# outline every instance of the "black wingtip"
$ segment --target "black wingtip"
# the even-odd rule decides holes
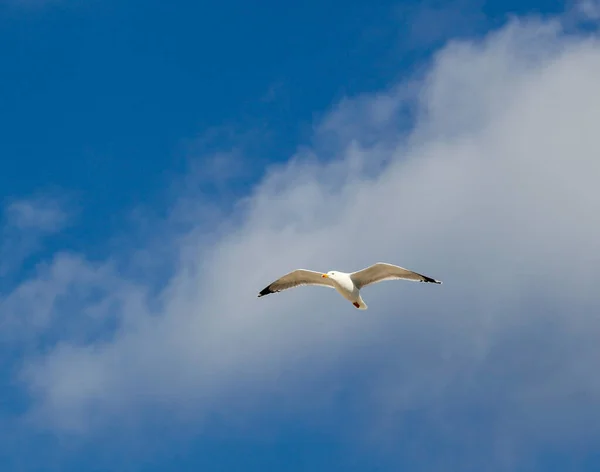
[[[259,298],[266,295],[273,293],[275,292],[270,289],[270,285],[259,292],[258,296]]]
[[[425,276],[423,276],[424,278],[423,282],[438,284],[442,284],[442,281],[439,281],[435,279]]]

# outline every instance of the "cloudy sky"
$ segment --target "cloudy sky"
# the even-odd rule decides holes
[[[486,1],[413,2],[371,1],[245,2],[140,1],[0,0],[0,157],[1,220],[0,225],[0,462],[3,470],[102,471],[232,470],[347,471],[597,471],[600,467],[600,291],[598,287],[600,260],[600,4],[596,2]],[[445,281],[442,286],[389,281],[363,290],[369,311],[358,311],[333,291],[305,288],[257,299],[257,291],[292,268],[353,271],[377,261],[389,261]]]

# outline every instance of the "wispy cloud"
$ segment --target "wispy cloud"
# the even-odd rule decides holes
[[[426,48],[439,45],[448,40],[460,37],[469,37],[477,33],[482,33],[487,24],[488,20],[483,12],[483,2],[479,0],[455,0],[440,2],[426,0],[422,2],[415,3],[407,2],[399,4],[395,12],[395,16],[403,27],[399,29],[402,45],[408,49],[419,48]]]
[[[17,200],[13,201],[7,205],[5,212],[7,224],[20,230],[34,230],[46,232],[55,232],[61,230],[67,222],[67,215],[63,207],[60,202],[53,198],[39,198]]]
[[[67,207],[62,199],[52,196],[40,196],[24,199],[13,199],[4,206],[2,225],[0,227],[0,275],[5,275],[10,271],[16,269],[28,257],[40,249],[43,238],[61,231],[68,225],[71,214],[66,209]]]
[[[577,10],[583,15],[587,18],[593,20],[600,20],[600,1],[596,0],[582,0],[577,3]]]
[[[415,89],[413,84],[398,84],[386,91],[349,101],[332,111],[317,131],[338,136],[294,155],[286,165],[270,168],[251,194],[239,201],[233,219],[196,227],[175,239],[178,250],[175,273],[157,294],[138,280],[129,280],[107,262],[100,272],[80,256],[72,275],[79,287],[63,299],[59,310],[49,295],[48,328],[64,326],[83,315],[116,320],[111,329],[91,323],[86,335],[63,333],[41,353],[29,356],[20,380],[31,396],[30,420],[52,429],[92,433],[116,420],[144,424],[147,411],[167,410],[181,421],[200,421],[210,414],[248,418],[266,409],[325,411],[336,403],[338,391],[359,395],[378,445],[397,437],[410,444],[420,439],[403,431],[418,411],[421,427],[456,451],[438,459],[459,469],[480,461],[489,470],[540,445],[575,440],[581,433],[600,441],[600,385],[596,380],[600,301],[595,281],[600,251],[597,124],[600,120],[600,45],[595,38],[562,34],[559,21],[515,21],[481,41],[454,43],[439,51],[424,81]],[[257,300],[256,292],[275,277],[295,267],[354,270],[378,260],[387,260],[445,280],[443,287],[391,282],[372,287],[364,295],[370,308],[366,316],[329,291],[302,289]],[[61,288],[55,260],[31,285],[43,278],[56,295]],[[418,108],[413,129],[398,127],[403,103]],[[343,374],[364,375],[368,372],[370,382],[344,387]],[[92,301],[77,294],[98,286],[112,288],[95,294]],[[82,272],[95,275],[88,279],[76,275]],[[420,458],[431,465],[435,457]]]

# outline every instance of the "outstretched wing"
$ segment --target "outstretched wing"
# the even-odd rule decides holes
[[[316,285],[325,286],[331,288],[335,288],[328,278],[323,278],[321,273],[313,271],[301,269],[298,269],[287,274],[272,283],[259,292],[258,297],[285,290],[303,285]]]
[[[395,265],[379,262],[367,268],[350,274],[355,286],[359,289],[367,285],[387,280],[403,279],[413,281],[426,282],[430,283],[441,284],[442,282],[429,277]]]

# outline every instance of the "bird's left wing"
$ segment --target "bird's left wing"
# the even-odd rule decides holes
[[[259,297],[303,285],[316,285],[325,286],[330,288],[334,288],[332,282],[327,278],[322,278],[322,273],[303,269],[297,269],[285,275],[272,283],[259,292],[258,298]]]
[[[370,284],[377,283],[386,280],[403,279],[413,281],[425,282],[441,284],[442,282],[421,274],[409,270],[401,267],[386,263],[379,262],[367,268],[350,274],[351,278],[358,289]]]

